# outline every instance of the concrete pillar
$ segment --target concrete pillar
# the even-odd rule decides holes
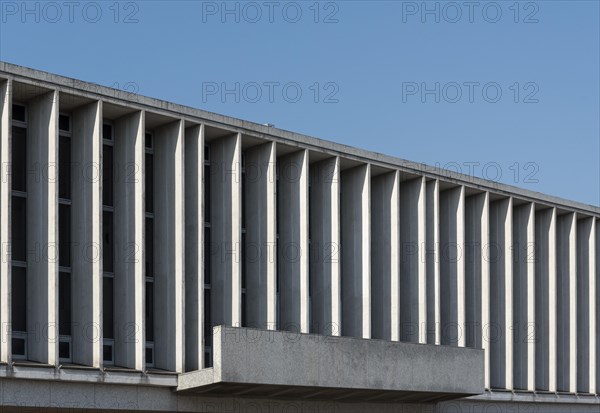
[[[27,298],[28,357],[30,360],[53,365],[58,362],[58,325],[57,321],[58,305],[58,221],[57,217],[58,203],[57,167],[58,163],[58,92],[54,91],[43,95],[29,102],[28,113],[27,154],[27,166],[30,173],[27,177]]]
[[[490,388],[512,389],[513,338],[512,329],[513,318],[512,313],[512,277],[513,273],[512,268],[513,263],[512,252],[512,198],[506,198],[490,203],[490,260],[491,264],[490,273],[490,326],[489,330],[490,350]]]
[[[212,257],[211,262],[211,325],[241,326],[241,152],[241,134],[235,134],[211,142],[211,175],[210,179],[211,191],[211,240],[217,255]]]
[[[556,261],[556,210],[552,208],[535,211],[535,313],[536,335],[535,362],[535,389],[556,392],[556,363],[557,359],[556,348]]]
[[[274,142],[268,142],[258,146],[252,147],[246,151],[245,167],[246,171],[246,221],[246,322],[249,327],[264,329],[276,329],[276,277],[277,273],[276,238],[276,147]]]
[[[489,247],[489,193],[485,192],[467,197],[465,201],[465,281],[466,313],[465,317],[466,331],[466,347],[484,348],[485,368],[485,388],[489,388],[489,361],[490,357],[489,342],[489,275],[489,259],[488,255]]]
[[[203,166],[204,156],[204,125],[198,125],[185,129],[184,157],[185,181],[184,195],[185,199],[185,327],[185,371],[192,371],[201,369],[204,365],[204,351],[203,347],[204,339],[204,272],[203,255],[204,235],[203,218],[204,220],[203,188],[204,170]]]
[[[310,262],[310,280],[312,288],[311,331],[318,334],[339,336],[341,332],[341,293],[340,274],[341,270],[340,251],[340,159],[336,157],[321,161],[311,165],[310,170],[311,189],[310,212],[311,251]]]
[[[426,178],[418,178],[413,180],[401,183],[400,188],[400,228],[401,256],[400,279],[400,337],[401,341],[426,343],[426,319],[427,321],[425,244],[426,224]]]
[[[142,371],[145,367],[145,332],[144,319],[145,273],[143,249],[144,239],[144,151],[145,112],[138,111],[115,120],[113,173],[115,177],[114,188],[114,229],[115,251],[114,276],[115,365]]]
[[[371,248],[370,190],[371,184],[369,163],[343,171],[341,175],[342,186],[341,190],[342,258],[342,335],[363,338],[371,338],[371,266],[370,262]]]
[[[464,347],[466,342],[465,309],[465,222],[465,200],[464,187],[460,186],[440,192],[440,284],[441,306],[441,344],[448,345],[455,345]]]
[[[584,217],[577,222],[577,349],[577,393],[596,393],[596,355],[595,351],[596,343],[596,312],[595,297],[596,292],[595,232],[595,217]]]
[[[11,176],[9,172],[11,160],[11,122],[12,100],[12,80],[0,81],[0,363],[9,363],[11,355],[11,332],[9,326],[11,320],[10,316],[11,264],[11,257],[8,247],[10,240]]]
[[[577,270],[576,261],[576,233],[577,229],[575,212],[558,216],[557,224],[557,304],[557,369],[557,390],[575,393],[577,388],[577,372],[576,357],[577,350],[576,287],[576,274]]]
[[[156,333],[154,339],[154,364],[157,368],[180,373],[183,372],[184,348],[184,258],[185,251],[184,226],[184,136],[184,120],[178,120],[156,129],[154,139],[154,169],[159,172],[154,175],[154,289],[155,304],[154,315]]]
[[[77,225],[72,225],[71,232],[73,245],[71,282],[72,292],[72,359],[74,363],[100,368],[102,361],[102,341],[96,336],[97,330],[93,326],[101,326],[102,286],[102,263],[98,246],[102,245],[102,212],[100,171],[102,148],[102,101],[97,101],[77,109],[72,113],[73,135],[71,142],[72,160],[73,164],[71,178],[71,201],[72,221]]]
[[[426,274],[427,314],[427,324],[426,331],[428,344],[435,344],[439,345],[441,343],[440,280],[440,267],[439,260],[440,254],[439,231],[439,180],[432,180],[426,183],[426,221],[429,225],[426,225]]]
[[[399,172],[397,171],[384,174],[373,178],[371,184],[371,268],[372,338],[398,341],[400,337],[399,332],[400,318],[400,276],[399,269],[400,259],[399,255],[400,251]]]
[[[308,150],[300,150],[279,159],[279,203],[277,207],[279,211],[279,242],[278,267],[280,310],[279,329],[309,333],[309,246],[308,232],[309,228],[308,203]]]
[[[595,228],[593,232],[595,235],[595,241],[594,248],[592,251],[595,257],[595,278],[596,282],[595,289],[590,289],[590,293],[594,298],[592,301],[595,305],[596,312],[589,311],[595,317],[595,323],[594,325],[596,334],[595,337],[595,357],[595,382],[596,386],[595,391],[596,395],[600,393],[600,339],[598,339],[598,335],[600,332],[600,318],[596,313],[600,307],[600,220],[596,219],[594,224]],[[591,277],[594,277],[594,273],[590,273]],[[592,324],[592,320],[590,320],[590,327]]]
[[[535,302],[534,279],[535,275],[534,236],[534,204],[528,203],[523,205],[516,206],[513,211],[513,297],[514,311],[513,318],[514,350],[513,369],[514,373],[513,380],[514,388],[535,391],[535,342],[536,338],[534,306]]]

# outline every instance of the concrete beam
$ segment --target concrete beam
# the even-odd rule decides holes
[[[28,358],[33,361],[49,364],[56,364],[58,360],[58,250],[58,188],[57,169],[52,166],[58,164],[58,92],[54,91],[43,95],[29,102],[28,110],[27,161],[28,170],[36,172],[27,176],[27,293]]]
[[[218,255],[211,258],[211,325],[241,326],[241,185],[241,134],[235,134],[211,142],[211,164],[210,168],[211,202],[211,242]]]
[[[95,332],[89,325],[100,326],[102,309],[102,264],[95,246],[102,245],[102,208],[100,171],[97,167],[102,164],[102,101],[97,101],[77,109],[72,113],[73,135],[71,142],[71,148],[73,167],[71,178],[71,200],[72,222],[78,224],[70,226],[73,245],[71,281],[72,292],[71,296],[72,344],[72,359],[74,363],[100,368],[102,361],[102,341],[94,336]]]
[[[439,180],[432,180],[426,183],[426,222],[430,223],[426,227],[426,243],[425,247],[426,251],[426,283],[427,305],[427,324],[426,331],[428,344],[441,344],[441,332],[440,285],[440,266],[439,262],[440,253],[439,230]]]
[[[12,80],[0,81],[0,327],[0,363],[9,363],[11,358],[11,329],[7,327],[11,322],[11,257],[9,249],[11,225],[11,176],[10,172],[11,156],[11,140]]]
[[[364,164],[341,172],[341,199],[342,251],[342,335],[363,338],[371,338],[371,266],[370,262],[371,254],[371,228],[370,205],[371,188],[370,165]]]
[[[425,253],[426,215],[426,178],[420,178],[400,183],[400,233],[401,255],[400,280],[400,340],[409,342],[422,343],[426,342],[426,322],[427,318],[426,299],[426,272]]]
[[[185,199],[185,335],[185,371],[201,370],[204,366],[204,260],[204,214],[203,195],[204,169],[204,125],[198,125],[185,129],[184,155],[185,183],[184,193]]]
[[[513,306],[512,301],[513,262],[512,253],[512,218],[513,202],[512,198],[506,198],[490,203],[490,260],[491,264],[490,279],[490,326],[489,330],[490,348],[490,388],[512,389],[513,338],[512,329],[513,318],[512,313]]]
[[[183,372],[184,352],[184,257],[185,251],[184,224],[184,209],[185,205],[184,194],[184,120],[179,120],[156,129],[154,139],[154,169],[159,172],[154,175],[154,289],[154,318],[156,333],[154,337],[154,365],[158,368],[179,373]]]
[[[372,178],[371,187],[371,268],[372,338],[396,341],[400,339],[399,329],[400,321],[400,276],[399,269],[400,259],[399,255],[400,247],[399,172],[395,171]]]
[[[276,284],[277,268],[276,245],[276,148],[274,143],[268,142],[258,146],[252,147],[246,151],[245,167],[246,171],[246,205],[245,209],[246,219],[246,321],[248,326],[264,329],[276,329]]]
[[[310,177],[311,183],[310,194],[310,222],[311,244],[310,269],[310,282],[312,287],[311,308],[311,331],[318,334],[339,336],[341,332],[341,288],[340,275],[341,271],[340,248],[340,160],[336,156],[316,163],[310,166]]]
[[[113,174],[115,178],[114,187],[114,235],[115,245],[114,282],[114,303],[115,337],[114,355],[115,365],[138,370],[145,370],[145,336],[144,313],[145,288],[144,241],[144,160],[145,112],[139,111],[120,118],[115,121]]]

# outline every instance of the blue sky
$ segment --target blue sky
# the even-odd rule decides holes
[[[326,1],[177,1],[23,2],[0,0],[0,56],[2,60],[258,122],[420,162],[451,169],[590,204],[600,206],[600,86],[599,82],[600,10],[599,1],[498,1],[494,2]]]

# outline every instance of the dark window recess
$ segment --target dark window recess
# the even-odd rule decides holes
[[[205,360],[205,368],[209,368],[213,366],[212,365],[211,353],[207,351],[206,350],[204,354]]]
[[[204,258],[203,256],[204,262],[204,284],[210,284],[211,280],[211,243],[210,228],[205,226],[204,231]]]
[[[146,306],[145,310],[146,320],[146,341],[154,341],[154,282],[146,282]]]
[[[12,196],[11,221],[12,228],[11,233],[12,255],[12,260],[25,262],[27,260],[26,253],[26,199],[18,196]]]
[[[210,161],[210,146],[206,145],[204,147],[204,160],[206,161]]]
[[[102,232],[103,230],[102,238],[103,246],[102,244],[103,262],[103,272],[114,272],[114,242],[113,235],[114,237],[113,222],[113,213],[105,211],[103,214]]]
[[[242,173],[242,210],[242,228],[246,228],[246,172]]]
[[[243,293],[242,296],[242,310],[241,315],[242,315],[241,319],[242,327],[247,327],[247,322],[246,299],[246,293]]]
[[[149,347],[148,346],[145,350],[146,364],[153,364],[153,349]]]
[[[12,341],[12,354],[14,355],[25,356],[25,340],[22,338],[13,338]]]
[[[211,197],[210,193],[211,189],[210,180],[210,166],[205,164],[203,177],[204,185],[204,197],[203,201],[204,205],[204,222],[211,222],[211,207],[210,203]]]
[[[71,245],[70,234],[70,206],[63,204],[59,204],[59,265],[65,267],[70,267],[71,263],[71,253],[70,249]]]
[[[211,309],[211,303],[210,299],[211,297],[211,293],[210,289],[205,289],[204,292],[204,334],[205,346],[212,346],[212,336]]]
[[[103,126],[102,133],[103,131],[103,136],[102,138],[106,140],[113,140],[113,130],[112,126],[108,124],[104,124]]]
[[[59,335],[71,335],[71,278],[69,273],[63,272],[59,272]],[[69,358],[68,354],[66,357],[60,356],[63,358]]]
[[[146,277],[154,277],[153,268],[154,259],[153,252],[154,254],[153,247],[154,243],[153,232],[153,218],[145,218],[145,247],[146,273]]]
[[[153,139],[152,134],[148,133],[146,133],[145,136],[145,147],[149,149],[153,148]]]
[[[60,136],[59,141],[59,198],[67,199],[71,199],[71,138],[64,136]]]
[[[12,119],[16,121],[26,122],[26,111],[24,106],[16,104],[12,104]]]
[[[12,266],[12,297],[11,301],[12,317],[12,327],[13,331],[27,332],[26,317],[26,268]]]
[[[27,167],[26,158],[26,141],[27,131],[25,128],[17,127],[12,127],[12,189],[25,192],[26,190]]]
[[[59,115],[59,130],[65,131],[68,132],[71,130],[70,127],[70,117],[66,115]]]
[[[59,358],[62,359],[69,359],[71,358],[70,349],[70,343],[68,342],[59,342]]]
[[[153,182],[154,184],[153,175],[153,154],[146,154],[145,157],[145,204],[146,212],[152,213],[154,211],[153,204]]]
[[[113,147],[108,145],[103,145],[103,160],[102,175],[103,179],[102,183],[103,195],[102,193],[103,198],[102,203],[106,206],[113,206]]]
[[[247,269],[246,260],[246,234],[242,232],[241,251],[241,278],[242,288],[246,288],[246,279],[247,275],[246,273]]]
[[[114,339],[113,302],[113,278],[109,277],[103,277],[103,332],[104,338],[109,339]]]
[[[110,345],[103,345],[103,361],[112,362],[113,360],[113,347]]]

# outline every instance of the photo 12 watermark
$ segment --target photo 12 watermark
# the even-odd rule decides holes
[[[334,24],[339,22],[340,3],[331,1],[326,2],[318,1],[301,1],[297,2],[291,1],[265,1],[261,2],[251,1],[203,1],[201,5],[201,23],[248,23],[252,24],[261,23],[293,23],[308,22],[318,24]]]
[[[537,82],[529,81],[521,82],[471,81],[425,82],[407,81],[401,83],[402,103],[447,103],[451,104],[460,103],[497,103],[501,101],[522,104],[540,103],[539,97],[540,87]]]
[[[301,102],[316,103],[339,103],[340,86],[335,82],[329,81],[325,82],[267,81],[233,82],[225,82],[207,81],[202,83],[202,102],[207,103],[211,101],[216,101],[222,103],[297,103]]]
[[[74,1],[0,1],[0,22],[4,24],[13,23],[29,24],[34,23],[47,23],[51,24],[62,23],[92,23],[107,22],[129,24],[135,24],[140,22],[140,2],[129,1],[125,2],[117,1],[88,1],[84,2]]]
[[[496,2],[464,1],[460,2],[454,1],[403,1],[401,5],[401,23],[437,24],[444,23],[452,24],[461,23],[488,23],[493,24],[503,22],[509,22],[517,24],[534,24],[540,22],[539,15],[540,7],[538,2],[528,1],[506,1]]]

